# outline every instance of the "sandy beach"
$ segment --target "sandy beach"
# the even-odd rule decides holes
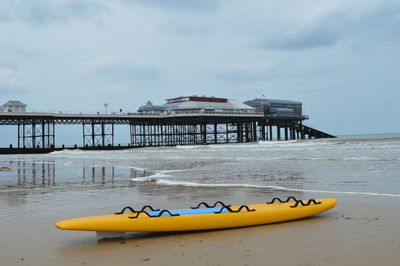
[[[130,234],[122,239],[110,239],[97,241],[94,233],[84,232],[61,231],[54,228],[53,223],[59,219],[68,218],[72,215],[83,215],[87,209],[83,206],[73,209],[50,204],[42,207],[41,211],[19,213],[12,219],[3,216],[0,222],[2,234],[0,245],[0,255],[3,265],[177,265],[328,265],[377,265],[383,262],[387,265],[398,265],[400,258],[400,223],[398,216],[400,209],[397,199],[389,200],[376,197],[347,197],[340,197],[336,208],[324,214],[309,219],[277,224],[235,229],[202,232],[155,234]],[[190,197],[186,190],[174,196],[182,201],[188,201]],[[91,214],[102,213],[98,208],[91,208]],[[232,195],[244,193],[232,191]],[[258,192],[255,199],[263,196]],[[110,209],[114,208],[114,204],[108,204]],[[85,201],[89,198],[80,198]]]

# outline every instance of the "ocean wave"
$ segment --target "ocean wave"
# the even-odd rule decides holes
[[[152,147],[140,149],[119,150],[111,151],[98,151],[70,150],[56,151],[46,155],[37,155],[34,157],[47,158],[87,159],[100,159],[129,160],[133,158],[143,159],[150,158],[159,158],[180,159],[190,157],[186,154],[190,152],[196,155],[210,154],[207,159],[216,154],[220,157],[223,152],[223,156],[230,158],[245,152],[269,154],[278,153],[303,152],[307,155],[311,151],[315,151],[327,153],[331,151],[339,151],[345,153],[357,151],[361,156],[367,152],[375,152],[372,150],[387,150],[397,155],[400,150],[400,142],[394,141],[373,141],[369,142],[337,139],[319,140],[300,140],[278,141],[263,141],[248,143],[208,144],[210,145],[179,145],[175,147]],[[400,158],[395,158],[391,161],[398,161]],[[380,159],[370,159],[373,160],[382,160]],[[362,158],[358,160],[367,160]],[[326,159],[331,161],[331,158]]]
[[[336,145],[340,142],[336,141],[328,140],[289,140],[287,141],[260,141],[257,143],[258,145],[274,147],[275,146],[282,147],[293,146],[297,147],[312,146],[323,146]]]
[[[151,169],[147,168],[142,168],[138,167],[134,166],[136,167],[132,166],[129,166],[127,167],[135,171],[151,171]]]
[[[174,170],[163,170],[158,173],[162,174],[169,173],[182,172],[187,170],[185,169],[178,169],[180,170],[176,169]]]
[[[145,178],[137,178],[131,181],[154,181],[156,178],[155,183],[159,185],[170,186],[194,187],[211,188],[248,188],[265,189],[283,191],[299,192],[316,193],[339,194],[355,195],[374,196],[396,197],[400,198],[400,194],[386,193],[367,192],[353,191],[337,191],[323,190],[305,189],[289,188],[280,186],[266,185],[246,184],[232,183],[234,184],[214,183],[201,183],[181,181],[175,181],[164,179],[156,179],[161,177],[165,177],[166,175],[155,174],[153,176]]]
[[[389,157],[367,156],[349,156],[341,157],[340,155],[334,156],[330,155],[322,156],[318,155],[314,156],[312,154],[294,155],[288,155],[284,156],[280,155],[271,155],[259,156],[257,157],[252,154],[258,150],[252,150],[248,156],[241,156],[238,154],[243,154],[244,150],[237,150],[237,152],[232,151],[228,154],[216,154],[212,153],[208,154],[196,154],[195,159],[199,161],[216,160],[230,161],[234,162],[241,161],[377,161],[388,162],[392,161],[395,162],[400,161],[400,157]],[[140,157],[133,156],[128,156],[115,154],[108,156],[97,154],[82,154],[80,155],[61,156],[68,160],[76,160],[80,159],[85,160],[112,160],[116,163],[130,160],[134,157],[137,161],[145,161],[149,159],[154,160],[167,161],[190,161],[194,159],[186,154],[179,154],[164,156],[146,156],[142,154]],[[37,164],[43,161],[34,161],[26,159],[22,161],[35,163]],[[73,162],[66,162],[66,164],[70,164]]]
[[[49,155],[58,155],[62,154],[60,155],[71,154],[79,154],[86,153],[88,152],[80,149],[65,149],[63,150],[50,152]]]
[[[164,180],[159,178],[167,178],[172,176],[170,175],[169,175],[161,173],[157,172],[159,173],[155,173],[148,176],[140,177],[135,177],[130,179],[131,181],[136,182],[140,182],[155,181]]]
[[[79,150],[57,151],[46,155],[40,156],[35,162],[58,159],[65,159],[64,163],[68,165],[77,160],[82,160],[86,161],[91,160],[107,161],[122,165],[127,163],[121,163],[134,159],[138,161],[144,161],[148,160],[157,161],[168,161],[213,160],[211,161],[220,160],[237,162],[238,161],[365,161],[400,162],[400,150],[391,152],[383,153],[365,151],[361,150],[356,152],[352,147],[346,147],[350,152],[345,152],[341,147],[330,147],[326,150],[338,150],[334,152],[328,152],[321,151],[321,148],[315,147],[311,148],[309,144],[295,148],[285,148],[286,144],[281,146],[273,144],[269,145],[261,144],[225,144],[223,145],[195,146],[181,146],[178,148],[171,148],[160,150],[149,150],[144,153],[145,149],[133,150],[128,153],[120,151],[85,151]],[[34,161],[29,157],[19,161]],[[316,150],[319,152],[306,152],[309,150]],[[260,157],[255,155],[260,153]],[[344,151],[339,153],[338,151]]]
[[[224,155],[223,160],[231,162],[244,161],[400,161],[400,157],[369,157],[365,156],[359,157],[356,156],[352,157],[335,157],[331,156],[327,157],[315,156],[317,157],[295,156],[284,156],[258,157],[244,156]],[[196,159],[200,161],[215,160],[222,160],[221,158],[214,155],[208,156],[196,156]],[[185,156],[169,156],[168,159],[171,160],[193,160],[193,158]],[[184,171],[183,169],[179,171]]]
[[[232,151],[233,150],[245,150],[250,149],[253,151],[260,150],[258,151],[268,150],[269,152],[274,151],[300,151],[311,150],[309,151],[318,150],[360,150],[364,149],[368,150],[379,149],[386,149],[384,150],[393,149],[397,150],[400,149],[400,143],[396,143],[398,142],[388,144],[387,142],[372,143],[352,142],[347,142],[327,140],[291,140],[287,141],[261,141],[253,143],[229,144],[220,145],[212,144],[205,146],[206,148],[211,149]]]
[[[171,175],[166,174],[159,172],[157,173],[155,173],[149,176],[148,178],[158,179],[160,178],[164,178],[171,177]]]
[[[178,145],[175,147],[176,149],[187,150],[197,149],[203,146],[197,145]]]
[[[394,157],[390,158],[376,157],[369,157],[364,156],[360,157],[279,157],[275,159],[278,160],[307,160],[314,161],[312,160],[319,161],[400,161],[400,158]]]

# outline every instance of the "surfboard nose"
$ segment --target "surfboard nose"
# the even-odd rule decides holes
[[[60,221],[56,223],[55,226],[56,228],[64,230],[65,228],[66,230],[65,225],[66,224],[62,221]]]
[[[58,221],[55,225],[56,228],[63,230],[74,230],[75,224],[73,219],[69,220],[66,220]]]
[[[337,204],[337,199],[335,198],[328,198],[327,201],[327,203],[330,207],[331,208],[335,207]]]

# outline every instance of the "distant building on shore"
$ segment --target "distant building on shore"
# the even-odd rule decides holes
[[[26,106],[28,106],[20,101],[9,100],[11,101],[9,101],[1,106],[0,107],[0,111],[3,112],[26,112]]]
[[[177,113],[228,113],[232,112],[239,113],[256,113],[256,108],[250,106],[238,101],[230,99],[213,97],[199,96],[193,95],[195,96],[183,96],[175,98],[166,99],[166,104],[162,105],[154,105],[149,101],[144,105],[139,107],[138,112],[144,114],[151,114],[172,113],[170,112]]]

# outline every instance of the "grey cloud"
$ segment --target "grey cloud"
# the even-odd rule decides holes
[[[4,93],[18,92],[23,91],[26,87],[30,85],[30,80],[28,79],[18,71],[18,65],[17,65],[10,63],[4,63],[0,64],[0,86],[2,89],[1,91]]]
[[[302,50],[314,48],[334,46],[344,40],[350,39],[354,40],[357,39],[362,42],[373,42],[384,38],[393,39],[398,39],[397,31],[400,19],[400,5],[396,3],[383,3],[366,13],[357,15],[353,14],[351,10],[346,10],[325,15],[309,24],[303,25],[297,25],[267,34],[261,42],[258,42],[258,46],[263,49],[282,50]]]
[[[207,12],[219,10],[221,4],[220,0],[124,0],[124,2],[131,4],[137,4],[167,9],[177,11],[200,11],[202,12],[207,11]]]
[[[158,79],[159,75],[159,71],[155,68],[150,66],[145,66],[131,63],[121,62],[116,62],[102,66],[97,67],[94,71],[95,74],[99,76],[103,79],[107,81],[119,82],[130,81],[145,81],[154,80]]]
[[[368,28],[377,35],[378,38],[383,38],[382,34],[388,39],[400,40],[400,4],[396,7],[388,7],[373,14],[368,18]]]
[[[266,79],[267,78],[267,74],[257,73],[243,73],[239,71],[225,71],[216,75],[217,78],[228,82],[234,82],[245,83],[254,82]]]
[[[273,78],[279,73],[279,69],[275,61],[271,58],[265,59],[258,59],[253,60],[249,61],[227,61],[219,64],[214,72],[216,73],[216,78],[228,82],[249,83],[254,82],[258,82],[268,80]]]
[[[37,0],[26,0],[22,1],[6,0],[2,0],[2,8],[0,11],[0,22],[15,21],[22,21],[34,25],[41,25],[56,22],[66,21],[78,17],[85,17],[93,15],[106,7],[97,1],[92,0],[84,1],[77,0],[63,1]]]
[[[11,69],[14,70],[18,70],[19,68],[19,66],[17,64],[8,62],[0,62],[0,69],[3,68]]]
[[[9,86],[4,85],[0,84],[0,94],[3,95],[11,95],[25,93],[27,90],[24,88],[20,88]]]
[[[327,47],[336,45],[340,41],[343,36],[344,26],[348,21],[348,13],[336,11],[335,12],[326,14],[317,18],[312,21],[305,24],[295,24],[277,29],[272,31],[266,31],[265,35],[262,40],[258,42],[258,47],[263,49],[278,50],[303,50],[321,47]]]
[[[281,29],[278,31],[273,32],[273,34],[267,35],[265,39],[260,43],[261,48],[267,49],[288,50],[303,50],[312,48],[332,46],[338,43],[343,36],[344,25],[348,22],[347,13],[333,13],[335,14],[330,14],[315,20],[311,23],[304,25],[297,25],[290,27]]]
[[[261,47],[265,49],[271,49],[294,50],[302,50],[312,48],[327,46],[332,46],[336,44],[340,39],[340,35],[334,30],[328,28],[320,27],[315,27],[317,28],[312,28],[298,31],[292,30],[288,32],[284,32],[270,37],[262,43]]]
[[[172,28],[174,32],[175,33],[180,36],[189,37],[200,37],[202,38],[214,31],[214,26],[210,24],[205,23],[203,24],[192,24],[188,23],[186,24],[172,24]],[[170,26],[171,24],[167,25]]]
[[[276,68],[278,69],[269,69],[262,72],[245,72],[232,70],[230,71],[223,71],[217,74],[216,77],[217,78],[226,82],[235,83],[243,83],[264,82],[278,79],[285,75],[283,73],[280,69]]]
[[[2,85],[0,85],[0,94],[9,94],[13,92],[13,91],[14,90],[9,87]]]
[[[42,51],[28,47],[20,46],[24,44],[20,44],[22,43],[15,44],[0,42],[0,49],[8,54],[12,54],[26,58],[27,57],[33,57],[42,55],[43,53]]]

